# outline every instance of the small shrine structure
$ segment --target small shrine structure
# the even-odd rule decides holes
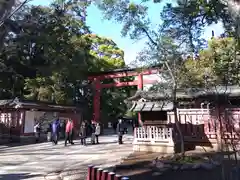
[[[206,89],[177,89],[176,94],[176,100],[174,103],[172,96],[173,94],[171,89],[164,89],[157,92],[155,91],[137,91],[135,95],[127,99],[127,102],[132,104],[130,110],[141,113],[140,126],[135,128],[134,133],[134,151],[149,151],[167,153],[179,152],[180,141],[179,134],[176,127],[175,115],[173,111],[175,104],[178,119],[183,137],[186,150],[201,149],[212,150],[216,151],[223,148],[229,148],[233,149],[237,147],[239,143],[240,121],[240,87],[236,86],[232,86],[228,87],[224,86],[219,86]]]

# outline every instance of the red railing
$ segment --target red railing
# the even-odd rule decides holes
[[[228,109],[222,109],[219,113],[217,110],[213,109],[178,109],[178,117],[181,124],[181,128],[184,135],[194,137],[197,141],[198,137],[201,140],[203,136],[205,136],[209,139],[216,139],[217,135],[217,131],[220,130],[220,126],[222,128],[221,131],[223,134],[223,138],[239,139],[240,133],[240,108],[230,108]],[[168,115],[168,123],[175,123],[174,119],[174,115],[173,112],[169,112]]]
[[[98,166],[89,165],[88,168],[87,176],[87,180],[129,180],[129,178],[127,177],[123,177],[120,175],[113,173],[115,172],[109,172],[108,170],[104,170],[101,168],[96,167]]]

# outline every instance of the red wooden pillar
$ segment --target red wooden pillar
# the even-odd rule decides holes
[[[121,175],[116,174],[114,177],[114,180],[121,180]]]
[[[144,75],[140,74],[138,76],[138,90],[143,90],[143,76]],[[141,114],[141,112],[138,112],[138,122],[141,127],[143,124]]]
[[[101,84],[99,79],[95,79],[94,82],[95,86],[95,90],[93,102],[93,121],[98,122],[99,122],[100,118],[100,105],[101,89]]]
[[[113,172],[112,172],[108,173],[108,175],[107,180],[114,180],[115,173]]]
[[[102,173],[103,169],[99,168],[97,171],[97,180],[101,180]]]
[[[96,180],[97,178],[97,170],[98,168],[97,167],[93,167],[92,170],[91,176],[91,180]]]
[[[91,180],[92,178],[92,173],[93,165],[89,165],[88,168],[87,176],[87,180]]]
[[[143,76],[144,75],[140,74],[138,76],[138,90],[142,90],[143,88]]]
[[[26,113],[26,111],[25,110],[21,110],[21,114],[22,113],[20,116],[21,120],[21,134],[24,135],[25,127]]]
[[[101,180],[107,180],[108,172],[109,171],[105,170],[102,172]]]

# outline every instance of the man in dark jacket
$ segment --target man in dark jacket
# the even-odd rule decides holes
[[[58,143],[59,137],[60,125],[60,121],[61,120],[57,119],[52,123],[52,140],[55,145]]]
[[[121,144],[123,144],[122,138],[124,133],[124,125],[122,121],[122,119],[119,119],[117,126],[118,139],[118,143]]]

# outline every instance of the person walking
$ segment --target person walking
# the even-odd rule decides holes
[[[70,144],[73,145],[74,144],[73,141],[73,133],[74,125],[72,120],[70,119],[68,119],[68,121],[66,125],[65,134],[65,146],[67,146],[67,142],[68,140]]]
[[[52,140],[53,144],[57,145],[59,138],[60,124],[60,120],[57,118],[52,124]]]
[[[101,128],[99,123],[97,123],[95,129],[96,145],[97,144],[99,144],[99,136],[101,132]]]
[[[91,144],[95,144],[95,140],[96,136],[95,133],[96,127],[94,122],[92,122],[91,127]]]
[[[39,122],[37,123],[36,124],[34,127],[35,141],[37,144],[39,142],[40,138],[40,123]]]
[[[123,144],[122,138],[124,133],[124,125],[121,118],[120,120],[119,118],[119,121],[117,125],[118,138],[118,142],[119,144]]]
[[[87,126],[85,122],[84,121],[81,125],[80,130],[80,135],[81,145],[85,145],[84,146],[86,145],[87,131]]]

